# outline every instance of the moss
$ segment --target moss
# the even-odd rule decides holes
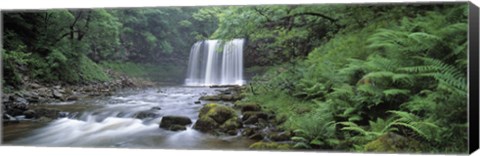
[[[293,147],[289,144],[283,143],[269,142],[259,141],[249,146],[250,149],[263,150],[273,149],[278,150],[288,150],[292,148]]]
[[[392,152],[396,153],[401,152],[416,152],[420,151],[422,145],[417,141],[413,139],[401,136],[397,134],[393,133],[388,133],[381,136],[377,139],[373,141],[372,141],[365,145],[365,149],[366,151],[377,152]]]
[[[235,117],[233,118],[231,118],[225,122],[225,123],[220,126],[220,129],[222,129],[222,131],[228,131],[235,130],[241,127],[241,123],[237,120],[239,119]]]
[[[199,115],[199,120],[195,123],[194,128],[203,132],[210,132],[214,133],[221,132],[225,133],[229,132],[229,134],[233,134],[232,130],[233,131],[237,131],[236,130],[241,127],[241,124],[238,120],[238,118],[235,111],[231,108],[226,106],[222,106],[214,103],[209,103],[211,104],[207,104],[200,110]]]

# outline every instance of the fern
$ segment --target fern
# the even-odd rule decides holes
[[[437,125],[429,121],[425,120],[424,120],[413,114],[407,112],[401,111],[387,111],[393,114],[396,118],[396,119],[386,127],[403,127],[411,130],[416,133],[416,135],[420,136],[428,141],[436,141],[438,132],[439,134],[439,129],[440,129]]]

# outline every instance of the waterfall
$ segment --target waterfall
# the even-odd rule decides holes
[[[241,85],[245,83],[243,79],[243,49],[244,39],[233,39],[233,40],[225,42],[218,40],[213,40],[199,41],[192,46],[190,53],[187,76],[184,83],[189,86],[199,86],[222,85]]]

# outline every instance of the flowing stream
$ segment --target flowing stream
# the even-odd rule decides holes
[[[71,102],[52,103],[33,106],[38,107],[54,108],[62,111],[69,112],[68,117],[61,118],[48,122],[39,122],[25,121],[20,123],[3,125],[3,144],[11,145],[48,146],[89,147],[111,147],[181,149],[247,149],[250,144],[254,142],[238,134],[235,136],[215,136],[197,131],[191,128],[194,125],[187,126],[187,130],[174,132],[159,128],[159,123],[164,115],[177,115],[189,117],[194,124],[197,119],[199,109],[208,101],[201,101],[201,104],[195,104],[199,97],[203,95],[215,94],[220,88],[196,87],[177,86],[173,87],[166,87],[141,90],[131,90],[119,91],[112,96],[87,99]],[[149,117],[139,119],[138,116],[143,112],[149,112]],[[231,103],[221,103],[227,105],[231,105]]]

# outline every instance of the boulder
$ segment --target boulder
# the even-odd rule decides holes
[[[161,121],[159,127],[162,128],[174,131],[183,130],[187,129],[185,127],[185,126],[191,124],[192,122],[190,119],[190,118],[182,116],[164,116]]]
[[[244,124],[254,124],[258,123],[263,120],[265,121],[269,119],[269,114],[268,114],[264,112],[259,111],[255,112],[251,111],[246,111],[248,112],[244,112],[242,116],[242,120]]]
[[[389,132],[372,141],[368,143],[364,146],[366,151],[371,152],[396,152],[394,153],[403,152],[419,152],[421,149],[422,145],[417,141],[411,138],[405,137],[392,132]]]
[[[227,133],[231,135],[236,134],[237,130],[242,127],[242,125],[236,113],[233,109],[229,107],[211,103],[206,105],[200,110],[199,114],[199,118],[195,124],[193,128],[203,132],[214,133],[214,134],[223,133]]]
[[[171,125],[168,129],[168,130],[175,131],[179,131],[186,130],[186,127],[181,125]]]
[[[140,111],[142,112],[138,112],[135,116],[135,118],[139,119],[154,118],[158,117],[160,116],[156,113],[152,111]]]

